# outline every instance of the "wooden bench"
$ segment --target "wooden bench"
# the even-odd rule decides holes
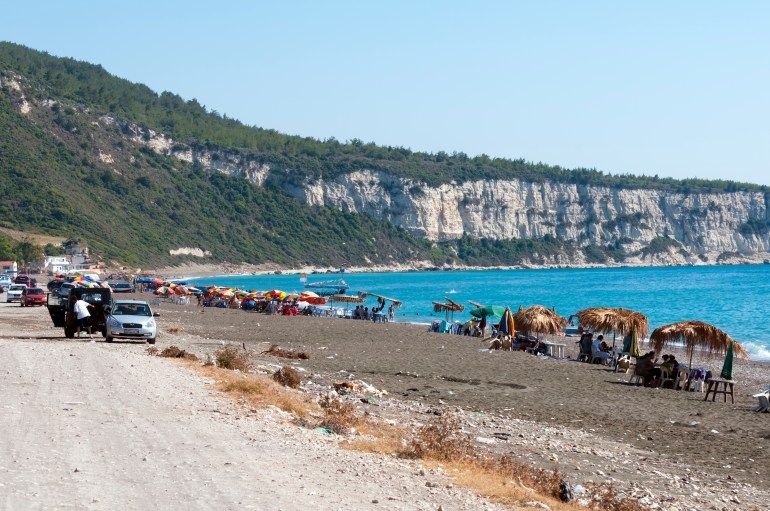
[[[723,395],[724,402],[726,402],[728,393],[731,396],[731,403],[734,403],[734,381],[730,380],[716,379],[712,379],[708,381],[708,385],[704,400],[707,401],[711,393],[712,402],[715,401],[717,393]]]

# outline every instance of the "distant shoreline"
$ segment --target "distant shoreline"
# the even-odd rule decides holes
[[[289,275],[306,273],[310,275],[343,275],[349,273],[389,273],[478,271],[513,270],[593,269],[650,268],[673,267],[711,267],[734,266],[759,266],[769,264],[764,261],[745,261],[732,263],[674,264],[633,264],[629,263],[607,264],[558,265],[546,264],[540,265],[450,266],[436,266],[426,261],[417,261],[412,263],[388,265],[356,266],[346,267],[342,273],[339,268],[323,267],[313,267],[289,268],[269,263],[257,265],[245,263],[238,264],[224,263],[189,263],[173,266],[168,266],[156,269],[154,273],[178,280],[207,277],[212,278],[242,276]]]

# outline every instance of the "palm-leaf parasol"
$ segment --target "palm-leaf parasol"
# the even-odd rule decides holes
[[[638,336],[645,337],[649,330],[649,326],[647,318],[644,314],[629,309],[619,308],[596,307],[581,310],[576,314],[581,325],[591,327],[594,331],[607,332],[605,333],[613,332],[625,335],[631,332],[636,332]]]
[[[703,321],[689,320],[662,326],[653,331],[650,340],[655,351],[660,353],[668,342],[683,342],[690,361],[689,366],[692,367],[692,357],[696,347],[700,348],[709,355],[722,354],[726,353],[731,349],[736,356],[747,356],[748,352],[741,344],[734,340],[724,331]]]
[[[556,334],[562,332],[567,323],[567,320],[551,309],[540,305],[535,305],[518,310],[515,316],[515,321],[519,328],[527,333],[532,332],[540,334]]]

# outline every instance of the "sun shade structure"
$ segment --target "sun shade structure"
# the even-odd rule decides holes
[[[363,291],[358,292],[358,296],[364,299],[369,296],[370,296],[386,301],[391,301],[395,307],[399,307],[403,304],[400,300],[370,292]]]
[[[475,317],[480,318],[490,317],[494,316],[501,317],[505,310],[505,308],[500,306],[487,306],[483,307],[480,307],[470,311],[470,314]]]
[[[613,332],[624,335],[634,332],[640,337],[644,337],[648,334],[649,328],[648,318],[643,314],[639,312],[627,309],[619,308],[610,308],[598,307],[583,309],[576,314],[581,325],[589,327],[593,330],[606,333]]]
[[[436,302],[432,302],[434,307],[434,312],[447,312],[445,311],[454,312],[463,312],[465,308],[464,305],[455,302],[448,298],[446,298],[446,303]]]
[[[556,334],[562,332],[567,323],[567,320],[551,309],[540,305],[534,305],[523,309],[521,307],[514,316],[515,323],[521,331],[526,333],[551,334]]]
[[[363,303],[365,300],[361,297],[353,295],[334,295],[329,298],[333,302],[356,303]]]
[[[747,351],[741,345],[722,330],[705,322],[696,320],[689,320],[662,326],[654,330],[650,338],[654,351],[660,353],[668,343],[683,342],[686,350],[692,359],[692,354],[696,347],[701,349],[710,355],[725,354],[731,346],[735,355],[740,356],[747,356]]]

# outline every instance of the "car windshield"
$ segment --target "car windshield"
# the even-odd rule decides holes
[[[26,286],[20,285],[12,285],[10,288],[10,290],[22,290],[26,288]]]
[[[141,316],[151,316],[151,312],[149,306],[145,303],[117,303],[114,308],[112,314],[117,316],[118,315]]]
[[[99,293],[83,293],[81,299],[89,303],[94,304],[98,304],[102,302],[103,300],[103,295]]]
[[[32,288],[27,290],[27,294],[30,295],[35,295],[44,294],[43,290],[39,288]]]
[[[112,285],[113,288],[126,288],[130,287],[130,285],[126,283],[117,283]]]

